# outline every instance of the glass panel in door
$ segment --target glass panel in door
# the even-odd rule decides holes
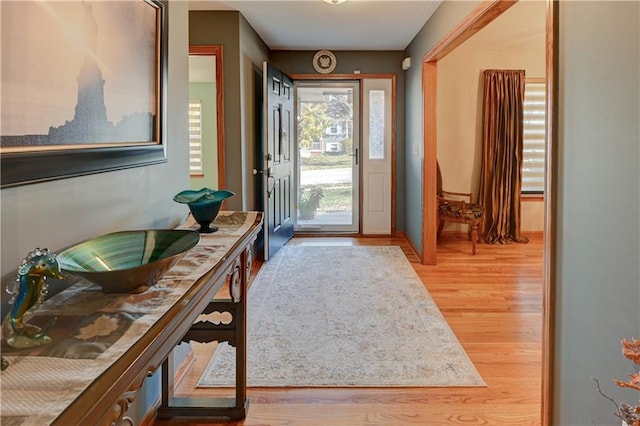
[[[298,149],[297,212],[296,230],[300,232],[358,232],[359,216],[359,177],[358,164],[359,142],[358,105],[359,95],[357,82],[297,82],[296,86],[297,128],[296,140]]]

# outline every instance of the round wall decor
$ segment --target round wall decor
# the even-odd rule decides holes
[[[331,51],[325,50],[321,50],[316,53],[313,58],[313,66],[315,70],[319,73],[325,74],[330,73],[335,69],[337,62],[336,57]]]

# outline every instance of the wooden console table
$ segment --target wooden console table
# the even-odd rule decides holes
[[[202,418],[213,417],[245,418],[248,405],[246,394],[246,292],[252,259],[252,246],[261,228],[263,214],[256,212],[221,212],[214,224],[220,228],[215,234],[202,234],[200,242],[153,287],[141,294],[123,295],[103,294],[98,286],[81,281],[43,303],[31,322],[45,321],[57,316],[58,323],[51,332],[53,343],[37,348],[18,350],[10,348],[3,341],[2,352],[11,365],[0,374],[1,402],[0,423],[27,425],[133,424],[126,411],[146,378],[162,367],[162,404],[158,412],[161,417],[186,416]],[[181,342],[191,340],[203,342],[228,341],[237,348],[236,396],[228,399],[175,398],[173,394],[172,349]],[[216,325],[208,322],[196,322],[201,314],[214,311],[230,312],[233,317],[232,323]],[[213,298],[227,282],[231,298],[222,300]],[[197,227],[194,221],[188,221],[181,228]]]

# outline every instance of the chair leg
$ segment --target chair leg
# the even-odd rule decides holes
[[[442,233],[445,222],[444,220],[439,220],[439,224],[437,234],[437,239],[439,242]]]
[[[471,236],[470,234],[472,245],[472,254],[476,256],[476,245],[478,238],[478,225],[477,223],[471,225]]]

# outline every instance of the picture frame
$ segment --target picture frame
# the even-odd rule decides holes
[[[316,52],[313,58],[313,66],[316,71],[321,74],[328,74],[334,71],[337,64],[337,60],[335,54],[328,50],[321,50]]]
[[[162,163],[167,161],[166,138],[166,109],[168,22],[166,0],[140,0],[135,2],[2,2],[2,40],[19,40],[16,47],[7,52],[3,41],[2,116],[0,131],[0,187],[5,188],[91,174]],[[75,26],[84,34],[61,35],[59,40],[72,41],[82,47],[76,61],[64,56],[75,49],[67,46],[23,46],[29,42],[24,34],[44,32],[37,30],[29,32],[29,28],[44,28],[48,24],[52,27],[51,34],[55,34],[55,24],[67,31]],[[33,64],[45,59],[37,55],[52,55],[47,60],[51,67],[35,70]],[[16,66],[14,72],[5,72],[4,64],[22,61],[26,66]],[[29,61],[21,57],[28,47],[36,49]],[[70,84],[75,85],[77,93],[69,93]],[[59,57],[54,56],[57,48],[62,52]],[[20,7],[44,8],[25,10]],[[127,110],[137,103],[136,110]],[[101,38],[100,31],[108,34]],[[69,10],[54,10],[64,7]]]

